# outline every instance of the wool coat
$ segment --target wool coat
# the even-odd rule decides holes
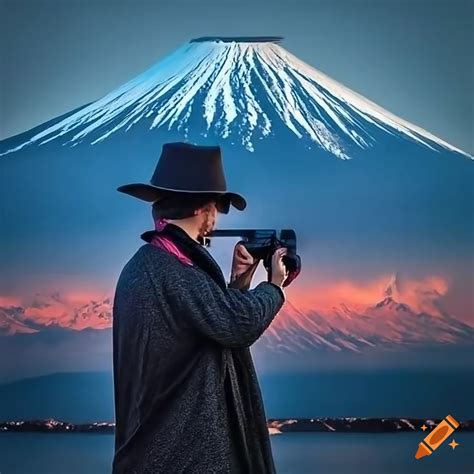
[[[280,287],[264,280],[251,290],[229,287],[218,264],[206,249],[179,227],[170,223],[163,231],[195,265],[187,265],[165,250],[149,243],[142,244],[123,268],[116,284],[113,306],[113,357],[116,433],[112,473],[198,474],[227,473],[264,474],[276,472],[274,464],[263,402],[250,348],[270,324],[284,303],[286,296]]]

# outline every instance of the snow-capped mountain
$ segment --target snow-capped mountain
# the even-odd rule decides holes
[[[1,156],[35,145],[43,145],[53,142],[62,145],[75,146],[81,143],[94,145],[108,140],[121,132],[129,134],[142,129],[149,131],[164,130],[185,136],[197,132],[202,136],[213,135],[223,141],[242,146],[253,152],[258,142],[277,136],[280,141],[293,139],[342,159],[352,158],[356,150],[366,150],[377,146],[382,137],[394,136],[406,139],[434,151],[443,149],[469,156],[465,152],[424,130],[391,113],[300,60],[281,46],[279,37],[231,38],[196,38],[185,44],[146,71],[105,96],[14,139],[8,139],[0,150]]]
[[[112,300],[110,296],[100,301],[92,301],[79,307],[73,311],[71,322],[73,328],[76,329],[91,328],[98,329],[102,329],[110,327],[112,323]]]
[[[474,327],[452,318],[440,318],[424,313],[416,313],[407,305],[397,302],[389,297],[363,311],[352,310],[343,303],[332,308],[331,312],[306,311],[300,310],[288,301],[258,342],[259,346],[272,351],[282,353],[296,353],[319,349],[339,352],[343,351],[362,352],[369,347],[394,348],[398,346],[409,346],[414,344],[435,343],[474,343]]]
[[[30,334],[38,332],[38,330],[21,321],[18,316],[18,313],[21,308],[16,308],[8,307],[6,308],[0,308],[0,336],[9,336],[17,334]]]
[[[379,348],[389,349],[399,347],[410,347],[418,345],[434,343],[451,344],[459,343],[474,344],[474,326],[467,325],[445,313],[438,315],[415,311],[409,305],[395,300],[392,295],[398,293],[396,289],[396,279],[392,279],[385,291],[385,297],[377,303],[360,310],[349,308],[344,302],[327,310],[301,310],[288,300],[257,344],[268,350],[280,353],[296,353],[318,349],[337,352],[348,351],[361,353],[368,348]]]
[[[395,300],[390,294],[396,294],[395,283],[391,282],[385,291],[385,296],[381,301],[362,310],[356,310],[343,303],[324,311],[298,309],[288,298],[279,313],[258,342],[259,347],[278,353],[297,353],[320,349],[331,352],[362,352],[368,348],[394,348],[429,343],[441,343],[448,344],[461,343],[474,344],[474,328],[446,314],[436,315],[415,311],[406,304]],[[50,328],[63,328],[71,330],[95,329],[100,330],[110,328],[112,323],[112,314],[111,297],[74,307],[66,304],[58,294],[41,296],[42,305],[37,298],[34,306],[25,308],[20,307],[0,308],[0,335],[9,336],[17,334],[46,331]]]
[[[33,302],[28,306],[10,306],[0,307],[0,335],[7,336],[18,334],[34,333],[46,330],[50,328],[65,328],[74,330],[93,329],[97,330],[111,328],[112,314],[111,298],[107,297],[99,301],[92,300],[87,303],[76,306],[67,301],[57,292],[48,295],[36,294]]]

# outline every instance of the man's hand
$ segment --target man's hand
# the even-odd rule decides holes
[[[271,263],[271,279],[269,274],[269,280],[276,285],[281,287],[290,274],[288,270],[283,262],[283,257],[288,254],[288,249],[285,247],[281,247],[276,250],[272,256]]]
[[[234,249],[234,251],[231,272],[230,282],[229,286],[234,288],[249,289],[252,278],[255,272],[260,260],[254,259],[254,258],[241,243],[237,243]]]

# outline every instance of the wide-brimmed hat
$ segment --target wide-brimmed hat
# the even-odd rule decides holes
[[[246,206],[246,200],[242,195],[232,192],[228,192],[222,163],[221,150],[219,146],[202,146],[181,142],[163,144],[161,155],[149,184],[143,183],[133,183],[120,186],[117,190],[142,200],[150,202],[154,202],[164,197],[177,193],[209,193],[219,195],[220,199],[225,198],[238,210],[244,210]]]

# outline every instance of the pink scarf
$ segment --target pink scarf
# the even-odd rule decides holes
[[[188,265],[193,265],[193,262],[184,254],[180,250],[172,241],[172,240],[167,237],[155,234],[150,243],[153,245],[158,246],[170,253],[175,255],[179,260]],[[155,222],[155,231],[159,232],[164,229],[169,222],[163,218],[158,218]]]

